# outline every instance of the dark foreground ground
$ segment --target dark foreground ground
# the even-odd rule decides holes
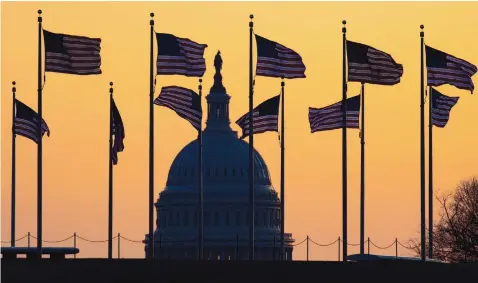
[[[135,259],[108,260],[104,259],[34,260],[1,260],[1,283],[8,283],[18,282],[87,283],[129,282],[186,283],[200,282],[215,283],[253,283],[257,282],[266,283],[272,282],[277,283],[328,282],[332,283],[351,282],[379,282],[383,283],[394,282],[434,282],[460,283],[465,282],[478,282],[478,264],[471,264],[405,263],[394,262],[384,263],[355,263],[323,262],[286,262],[270,261],[266,262],[256,261],[252,262],[244,261],[205,261],[201,262],[187,261],[150,261]]]

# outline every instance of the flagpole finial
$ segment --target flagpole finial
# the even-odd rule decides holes
[[[37,13],[38,11],[38,22],[41,23],[42,22],[42,18],[41,13],[42,15],[42,10],[38,10]]]
[[[16,86],[15,88],[16,83],[14,80],[12,83],[13,87],[12,88],[12,92],[16,92]]]
[[[249,18],[250,16],[250,21],[249,26],[252,30],[253,26],[253,18],[254,18],[253,14],[250,14]]]
[[[346,20],[343,20],[342,23],[344,25],[342,29],[342,31],[345,35],[346,31],[346,22],[347,24]]]
[[[420,25],[420,29],[421,29],[420,33],[420,37],[424,38],[422,37],[424,37],[424,33],[423,28],[424,30],[424,25]]]
[[[284,77],[285,76],[281,76],[281,81],[282,79],[281,84],[282,87],[285,86]]]
[[[42,10],[40,9],[37,11],[40,16],[42,14]]]
[[[110,94],[114,93],[113,92],[113,82],[111,82],[109,83],[110,87]]]
[[[151,20],[150,21],[150,25],[153,26],[154,24],[154,18],[153,20],[154,16],[154,13],[150,13]]]
[[[150,17],[152,18],[156,15],[154,13],[150,13]]]
[[[198,87],[201,92],[202,88],[202,78],[200,78],[199,81],[199,87]]]

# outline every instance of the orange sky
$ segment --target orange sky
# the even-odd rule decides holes
[[[432,46],[478,65],[478,34],[474,28],[478,3],[248,3],[114,3],[110,2],[54,3],[22,3],[2,2],[2,75],[1,79],[2,189],[2,241],[10,240],[11,150],[11,81],[17,81],[17,98],[37,109],[37,9],[42,8],[44,28],[50,31],[102,38],[102,76],[78,76],[47,73],[43,97],[43,113],[52,133],[43,143],[43,227],[45,240],[61,240],[75,233],[85,238],[96,240],[107,240],[108,163],[108,89],[110,80],[115,82],[115,99],[124,121],[126,130],[125,151],[119,154],[119,165],[114,167],[114,232],[134,240],[142,240],[147,230],[148,215],[149,13],[156,13],[156,31],[171,33],[210,45],[205,52],[208,70],[204,77],[204,87],[207,93],[213,82],[213,58],[219,48],[222,54],[224,84],[231,98],[230,116],[233,122],[248,110],[248,14],[255,13],[255,33],[281,43],[300,53],[307,67],[307,78],[286,81],[286,232],[291,232],[299,243],[308,235],[321,244],[335,241],[342,233],[341,130],[309,134],[308,106],[321,107],[341,100],[342,50],[341,20],[348,20],[348,39],[368,44],[391,54],[405,68],[402,82],[394,87],[366,85],[367,131],[366,152],[366,233],[377,245],[388,246],[396,237],[402,242],[418,235],[420,222],[419,121],[420,50],[419,25],[425,24],[425,42]],[[476,130],[478,98],[451,86],[437,88],[447,95],[461,97],[446,128],[434,130],[434,180],[437,190],[445,192],[453,190],[459,181],[477,175],[478,135]],[[190,124],[168,109],[156,107],[155,199],[164,186],[169,168],[176,154],[197,135]],[[36,144],[20,136],[17,143],[17,239],[29,232],[36,236]],[[358,130],[348,130],[349,242],[359,243],[360,147]],[[280,171],[280,151],[277,133],[266,133],[255,137],[255,145],[268,164],[274,186],[279,191]],[[255,105],[280,92],[280,80],[258,77],[256,81]],[[196,90],[198,79],[175,76],[159,76],[156,96],[161,86],[176,84]],[[107,245],[86,243],[78,239],[81,257],[107,257]],[[310,244],[310,259],[337,259],[337,246],[320,248]],[[121,257],[144,257],[143,245],[121,241]],[[304,244],[295,249],[293,257],[304,260],[306,248]],[[349,83],[349,96],[359,94],[359,83]],[[394,254],[394,247],[382,252],[372,247],[371,252]],[[349,247],[349,253],[358,253],[358,247]],[[407,254],[404,249],[399,249],[401,255]]]

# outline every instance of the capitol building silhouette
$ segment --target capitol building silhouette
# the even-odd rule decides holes
[[[202,133],[203,155],[204,227],[204,260],[229,260],[249,258],[249,180],[248,176],[249,160],[249,144],[238,137],[237,132],[230,128],[229,108],[230,98],[222,82],[222,59],[219,51],[215,61],[216,72],[214,76],[214,84],[206,97],[208,105],[206,126]],[[199,203],[198,174],[199,170],[198,151],[198,141],[194,140],[184,147],[175,158],[170,168],[166,185],[155,204],[157,215],[156,228],[154,232],[154,258],[159,259],[198,259]],[[255,219],[254,258],[260,260],[280,259],[280,200],[271,183],[269,172],[266,163],[259,153],[255,150],[254,155]],[[292,261],[293,239],[291,234],[285,233],[285,259]],[[148,249],[148,234],[145,238],[145,253]]]

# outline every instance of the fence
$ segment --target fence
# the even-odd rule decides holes
[[[337,244],[338,257],[337,260],[341,261],[341,248],[343,242],[339,236],[335,241],[326,244],[322,244],[315,241],[308,236],[304,240],[291,245],[297,247],[306,244],[306,260],[309,261],[310,251],[310,244],[323,248],[330,247]],[[412,247],[400,243],[397,238],[388,246],[380,246],[376,244],[368,238],[364,243],[367,249],[367,254],[371,254],[371,246],[379,250],[387,250],[395,246],[395,251],[394,256],[399,257],[399,246],[408,251],[413,251]],[[58,240],[42,240],[43,243],[52,244],[62,243],[71,240],[74,248],[77,248],[77,241],[79,240],[90,243],[107,243],[109,240],[93,240],[85,238],[75,233],[74,234],[64,239]],[[117,259],[121,258],[121,241],[122,239],[128,242],[138,244],[138,246],[144,247],[143,240],[133,240],[123,236],[119,232],[112,240],[117,242]],[[175,243],[197,243],[195,238],[183,240],[167,240],[161,239],[161,234],[159,240],[155,240],[155,244],[159,244],[159,246]],[[38,239],[29,232],[24,236],[14,241],[18,242],[27,238],[27,246],[31,248],[31,238]],[[225,240],[230,243],[235,242],[238,250],[239,248],[239,243],[244,243],[248,240],[240,240],[238,236],[235,240]],[[275,240],[263,241],[254,241],[257,242],[264,242],[273,243],[274,249],[280,247],[280,242]],[[361,244],[354,244],[348,243],[348,246],[355,247],[359,246]],[[11,241],[1,241],[2,245],[5,244],[11,243]],[[211,242],[217,243],[221,241],[207,241],[206,239],[205,243]],[[76,259],[76,254],[72,257]]]

